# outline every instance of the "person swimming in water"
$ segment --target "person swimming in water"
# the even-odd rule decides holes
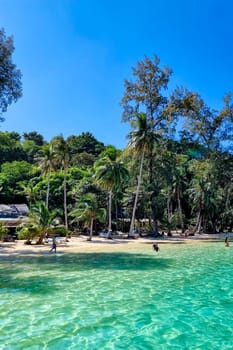
[[[159,247],[157,243],[154,243],[153,246],[152,246],[154,251],[159,252],[160,248],[159,250]]]

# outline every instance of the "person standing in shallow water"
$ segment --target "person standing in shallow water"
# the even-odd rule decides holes
[[[229,243],[228,238],[227,236],[225,239],[225,247],[229,247]]]
[[[154,251],[159,252],[160,248],[159,250],[159,247],[157,243],[154,243],[153,246],[152,246]]]
[[[52,249],[51,247],[50,252],[52,252],[54,250],[56,254],[56,245],[57,247],[56,241],[56,237],[53,237],[52,245]]]

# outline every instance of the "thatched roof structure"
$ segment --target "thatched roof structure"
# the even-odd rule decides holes
[[[28,220],[28,217],[27,217],[29,210],[28,206],[25,204],[0,204],[0,224],[2,224],[6,227],[15,227],[22,223],[23,222]]]
[[[28,213],[29,209],[27,205],[25,204],[0,204],[0,218],[17,218],[21,216],[26,216]]]

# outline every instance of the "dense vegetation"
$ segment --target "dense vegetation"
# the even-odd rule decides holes
[[[11,37],[7,37],[5,33],[4,29],[0,29],[0,121],[3,121],[2,113],[6,112],[8,107],[12,102],[16,102],[22,95],[21,73],[12,60],[12,55],[14,51],[13,38]]]
[[[112,146],[107,146],[100,142],[89,132],[85,132],[80,135],[72,135],[65,139],[62,135],[56,136],[48,142],[35,131],[21,135],[16,132],[0,132],[0,203],[27,203],[31,209],[31,217],[36,217],[42,233],[48,230],[49,225],[56,215],[56,220],[63,223],[67,230],[84,230],[87,226],[91,232],[105,229],[109,232],[119,230],[131,233],[136,229],[156,235],[163,230],[169,232],[177,227],[183,231],[187,228],[193,232],[215,232],[233,229],[233,158],[232,154],[233,108],[230,95],[226,95],[223,100],[223,108],[219,111],[211,109],[198,94],[179,87],[169,95],[167,91],[170,76],[173,72],[167,67],[161,69],[158,57],[151,59],[145,57],[143,61],[138,62],[133,71],[133,76],[130,81],[126,80],[124,95],[121,102],[123,111],[122,122],[130,123],[131,130],[128,136],[128,146],[123,150],[119,150]]]

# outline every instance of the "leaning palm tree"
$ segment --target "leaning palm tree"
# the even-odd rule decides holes
[[[123,162],[116,160],[116,153],[112,152],[111,156],[107,154],[102,158],[94,164],[95,173],[95,177],[99,185],[108,191],[109,196],[108,197],[108,232],[110,236],[112,229],[112,218],[111,214],[112,208],[112,200],[113,192],[118,190],[121,186],[128,178],[128,171],[124,166]]]
[[[88,224],[90,233],[88,240],[92,240],[93,230],[93,226],[94,220],[98,220],[101,222],[105,221],[106,212],[104,208],[100,208],[97,201],[96,196],[92,193],[88,193],[82,197],[78,203],[76,208],[75,208],[71,211],[69,215],[73,217],[74,217],[73,223],[74,222],[80,222],[80,221]]]
[[[140,156],[140,165],[136,191],[134,203],[131,220],[130,228],[129,232],[129,236],[133,234],[134,226],[135,216],[137,205],[141,182],[142,178],[143,167],[145,155],[149,153],[153,147],[155,142],[158,138],[158,130],[156,134],[154,127],[154,123],[153,119],[147,119],[146,113],[136,113],[135,118],[131,121],[131,125],[133,129],[128,135],[129,140],[128,147],[128,151],[132,151],[136,156]]]
[[[56,215],[56,211],[50,212],[49,211],[44,202],[37,202],[31,209],[29,215],[29,220],[28,225],[33,225],[37,228],[39,236],[37,243],[38,244],[42,244],[42,243],[44,236],[51,224]]]
[[[64,184],[63,188],[64,190],[64,211],[65,225],[66,229],[68,229],[68,225],[67,204],[67,169],[68,171],[70,157],[69,152],[69,147],[67,142],[62,135],[55,137],[52,141],[53,146],[54,144],[54,149],[56,153],[56,158],[58,162],[61,166],[64,172]]]
[[[46,199],[45,204],[46,202],[46,207],[48,208],[49,199],[50,185],[50,179],[51,171],[55,169],[55,158],[56,154],[52,142],[51,144],[45,145],[42,148],[42,155],[39,159],[38,157],[39,164],[39,168],[40,167],[42,171],[42,175],[47,176],[48,176],[47,187],[46,195]]]

